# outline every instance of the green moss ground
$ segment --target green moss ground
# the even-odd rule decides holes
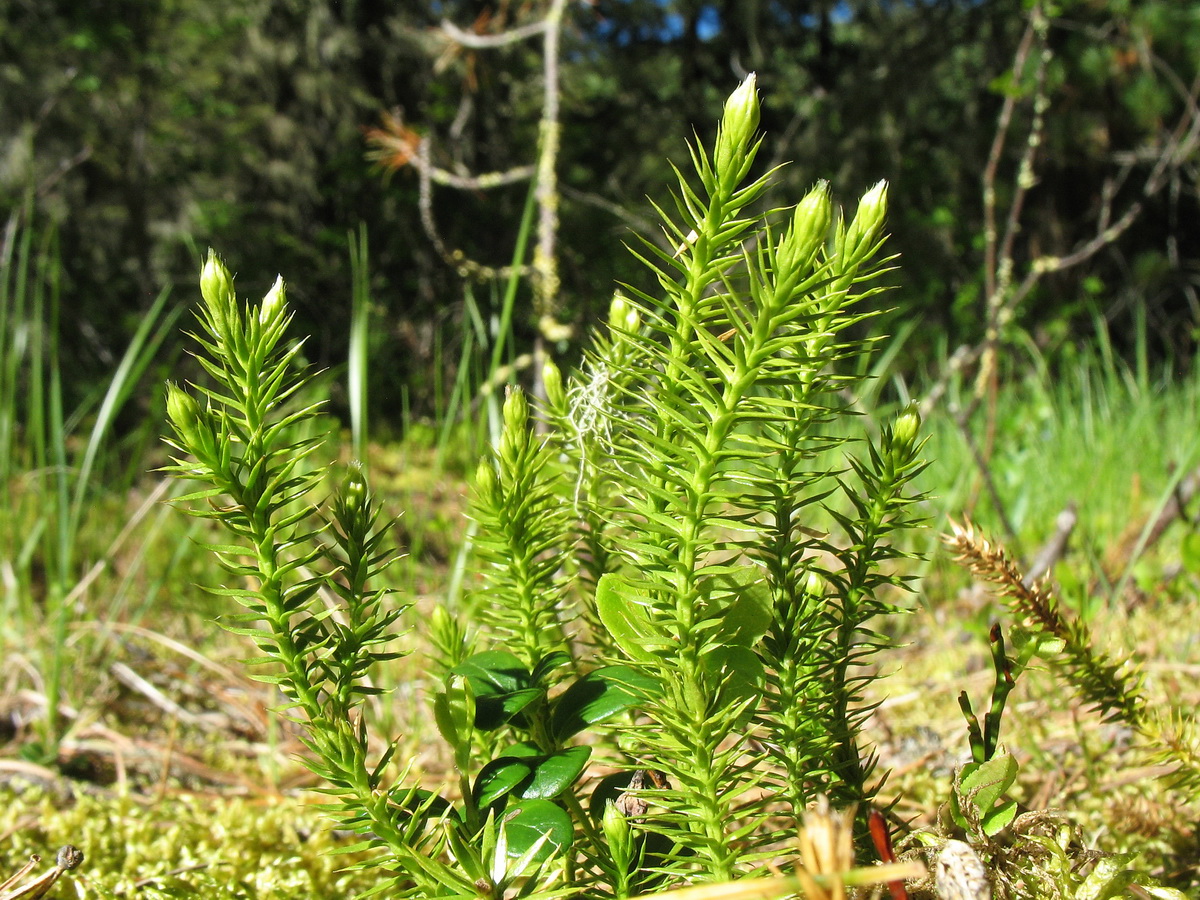
[[[336,838],[311,804],[292,798],[257,800],[182,794],[151,801],[106,793],[101,796],[82,795],[76,802],[64,802],[37,790],[17,792],[5,788],[0,795],[0,872],[13,873],[35,853],[44,859],[36,871],[45,871],[60,845],[73,844],[86,852],[83,865],[61,878],[50,896],[110,897],[305,898],[351,897],[371,886],[373,877],[360,871],[345,871],[358,857],[333,853],[350,841]]]

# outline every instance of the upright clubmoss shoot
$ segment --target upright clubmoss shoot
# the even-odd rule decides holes
[[[692,148],[696,182],[680,180],[676,220],[663,217],[674,248],[641,247],[654,289],[627,286],[613,298],[606,325],[577,373],[545,365],[546,406],[535,410],[518,387],[509,391],[496,444],[476,470],[472,495],[474,584],[465,616],[443,604],[429,617],[434,717],[455,769],[454,788],[435,794],[393,759],[395,740],[371,743],[365,698],[378,692],[370,672],[397,655],[390,647],[403,609],[387,591],[388,529],[360,468],[352,467],[324,509],[315,500],[330,482],[328,467],[313,462],[318,404],[308,403],[282,279],[256,304],[240,305],[229,270],[211,253],[201,272],[200,358],[213,386],[167,388],[178,474],[203,483],[184,503],[224,527],[231,538],[213,548],[223,566],[246,584],[222,590],[244,606],[226,624],[257,643],[260,678],[278,685],[305,731],[311,766],[334,799],[330,811],[380,849],[381,888],[406,896],[542,900],[624,897],[650,889],[753,875],[795,837],[795,826],[820,791],[849,804],[870,798],[870,757],[861,744],[863,664],[886,647],[865,624],[898,608],[883,593],[901,578],[879,567],[902,556],[887,539],[916,520],[906,513],[919,454],[919,417],[907,411],[863,454],[853,449],[860,431],[842,407],[858,347],[845,332],[861,318],[882,237],[887,186],[866,192],[850,225],[838,220],[827,183],[819,182],[792,210],[760,210],[770,175],[748,181],[760,146],[757,83],[751,75],[728,98],[713,148]],[[582,777],[594,760],[617,771],[598,782]],[[821,466],[841,446],[848,462]],[[793,848],[777,864],[800,858]]]

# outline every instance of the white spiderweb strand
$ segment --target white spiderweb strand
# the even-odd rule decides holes
[[[578,442],[579,454],[579,463],[573,503],[578,514],[585,477],[591,464],[591,450],[599,444],[609,444],[611,433],[611,417],[608,409],[609,397],[610,373],[608,367],[602,362],[597,361],[588,364],[588,377],[578,381],[568,390],[569,416]]]

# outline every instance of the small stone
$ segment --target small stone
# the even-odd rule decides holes
[[[992,890],[985,866],[976,853],[967,843],[956,840],[948,840],[938,855],[935,868],[935,884],[937,896],[943,900],[991,900]]]

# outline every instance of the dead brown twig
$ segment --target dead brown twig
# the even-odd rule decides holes
[[[1114,244],[1141,218],[1150,200],[1174,183],[1200,150],[1200,76],[1188,84],[1148,47],[1139,49],[1147,66],[1160,73],[1180,97],[1182,109],[1176,121],[1162,130],[1151,146],[1111,154],[1112,170],[1102,182],[1092,233],[1080,239],[1071,249],[1056,255],[1021,254],[1017,246],[1028,193],[1037,182],[1037,162],[1050,104],[1046,74],[1052,56],[1048,36],[1056,25],[1040,1],[1031,6],[1027,25],[1015,51],[1011,70],[1014,81],[1028,85],[1024,92],[1015,90],[1005,95],[982,179],[984,256],[983,263],[985,334],[979,344],[958,347],[920,404],[926,414],[942,401],[951,382],[960,377],[973,377],[974,387],[968,402],[952,412],[968,444],[984,490],[994,506],[1010,546],[1016,547],[1016,534],[990,472],[996,425],[996,401],[1004,330],[1024,302],[1047,276],[1081,265]],[[1006,149],[1011,143],[1023,104],[1028,110],[1028,131],[1013,172],[1008,209],[1000,211],[997,201]],[[1130,181],[1140,166],[1148,170],[1139,188],[1130,191]],[[983,422],[975,422],[974,414],[982,406],[985,410]],[[1016,260],[1022,255],[1030,258],[1021,268]],[[1167,518],[1167,524],[1179,514],[1173,511]]]
[[[0,884],[0,900],[37,900],[45,895],[64,872],[75,869],[83,862],[84,854],[77,848],[71,845],[65,845],[57,852],[53,868],[43,874],[28,880],[24,880],[42,859],[35,854],[20,870]]]

